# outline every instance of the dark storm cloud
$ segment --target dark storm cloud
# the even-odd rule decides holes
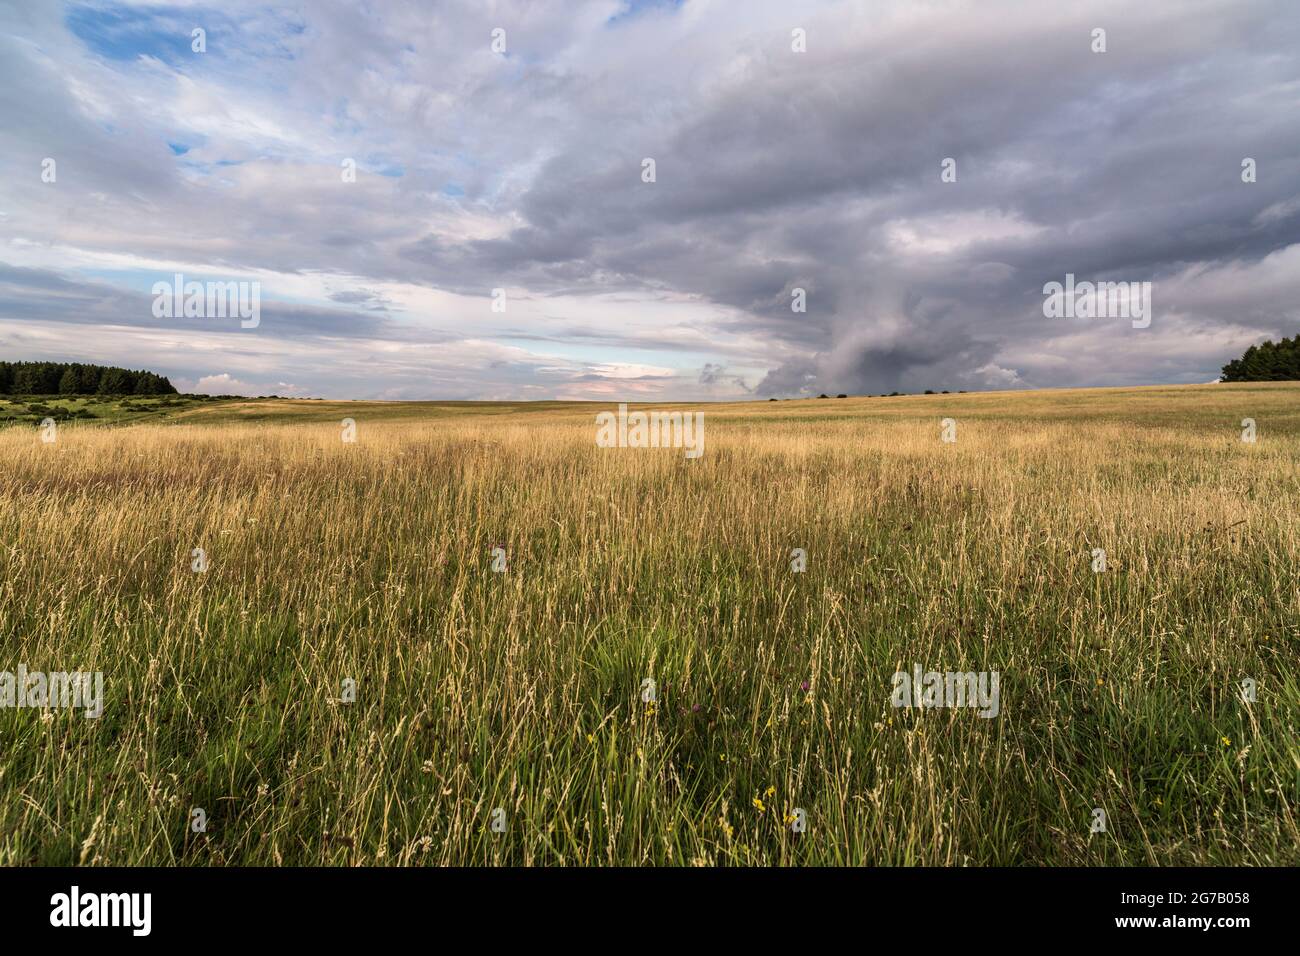
[[[494,266],[559,279],[563,248],[593,271],[693,292],[744,311],[738,322],[813,352],[771,372],[760,392],[1006,383],[1014,376],[999,366],[982,373],[1011,340],[1035,340],[1048,350],[1061,331],[1114,341],[1107,374],[1120,362],[1135,381],[1144,381],[1165,340],[1159,329],[1143,338],[1115,324],[1064,330],[1041,318],[1042,285],[1071,271],[1085,277],[1154,281],[1170,332],[1193,318],[1255,333],[1285,330],[1298,319],[1293,290],[1262,306],[1220,315],[1162,281],[1186,271],[1255,263],[1300,239],[1296,210],[1259,219],[1300,187],[1300,128],[1294,122],[1300,29],[1281,4],[1112,7],[1066,15],[1021,5],[1021,19],[962,10],[915,27],[919,47],[893,46],[906,32],[844,40],[821,60],[769,49],[735,83],[703,98],[683,122],[643,141],[657,162],[657,183],[640,184],[638,153],[593,158],[556,156],[520,204],[530,220],[552,229],[541,257],[531,226],[483,247]],[[1021,367],[1026,384],[1062,383],[1062,369]],[[1239,164],[1248,155],[1270,170],[1267,181],[1243,184]],[[787,292],[796,283],[810,290],[807,314],[792,313]],[[1094,381],[1100,369],[1082,362],[1064,371],[1064,382]],[[1222,360],[1216,352],[1181,374],[1202,381]],[[1107,26],[1108,52],[1090,50],[1091,26]],[[940,160],[956,158],[957,183],[940,182]]]

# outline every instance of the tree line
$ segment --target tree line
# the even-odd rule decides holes
[[[1300,380],[1300,333],[1292,339],[1283,338],[1277,343],[1267,341],[1260,345],[1249,347],[1240,359],[1233,360],[1223,367],[1221,381],[1227,382]]]
[[[133,395],[140,396],[177,394],[177,390],[166,377],[147,371],[89,364],[49,362],[0,362],[0,395]]]

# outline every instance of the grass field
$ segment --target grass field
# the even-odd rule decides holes
[[[163,421],[212,403],[223,403],[229,400],[203,396],[181,395],[155,396],[6,396],[0,397],[0,426],[19,424],[38,424],[49,418],[60,424],[74,421],[119,424],[140,421]]]
[[[73,710],[0,709],[0,864],[1053,865],[1057,864],[1298,864],[1300,784],[1300,384],[1271,384],[810,400],[705,406],[706,453],[692,462],[679,450],[596,448],[594,415],[613,406],[253,401],[204,403],[126,424],[65,423],[50,444],[27,422],[0,429],[0,669],[103,671],[105,706],[98,720]],[[891,707],[892,676],[913,669],[999,672],[1000,712]],[[956,443],[940,442],[940,419],[956,420]],[[341,441],[341,419],[356,420],[356,443]],[[1245,417],[1257,421],[1257,442],[1240,440]],[[807,551],[807,571],[790,570],[794,548]],[[193,548],[206,551],[208,570],[192,571]],[[1093,548],[1106,550],[1106,571],[1093,572]],[[493,548],[505,549],[506,571],[493,571]]]

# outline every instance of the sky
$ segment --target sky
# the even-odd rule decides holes
[[[812,395],[1209,382],[1250,344],[1300,333],[1300,20],[1293,0],[1093,2],[724,0],[313,0],[301,3],[0,0],[0,359],[96,362],[159,371],[183,391],[360,399],[711,401]],[[1045,316],[1045,284],[1085,281],[1151,282],[1151,321]],[[157,315],[155,283],[256,282],[260,318]]]

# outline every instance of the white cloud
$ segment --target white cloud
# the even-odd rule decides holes
[[[194,391],[199,394],[232,395],[255,396],[262,393],[254,386],[239,380],[226,373],[201,377],[195,385]]]

